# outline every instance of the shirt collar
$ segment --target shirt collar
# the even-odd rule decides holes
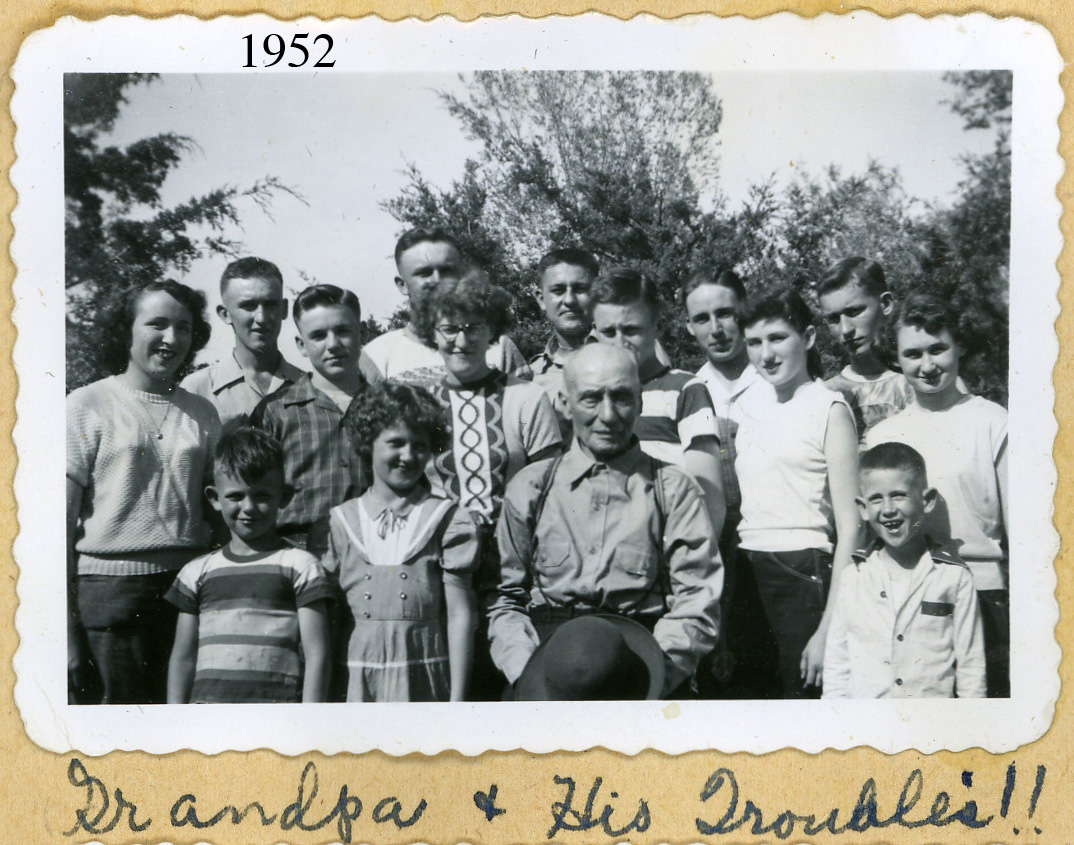
[[[420,482],[409,492],[400,505],[391,508],[384,502],[377,497],[371,487],[363,498],[362,502],[367,508],[368,512],[374,520],[379,520],[390,508],[398,517],[407,517],[415,508],[429,497],[430,493],[428,484]]]
[[[213,392],[217,393],[237,382],[244,379],[245,371],[238,362],[233,348],[230,354],[220,360],[210,371],[210,378]],[[281,355],[278,366],[272,374],[273,378],[292,383],[297,381],[305,372],[289,362]]]
[[[933,563],[965,565],[963,561],[951,551],[933,541],[931,537],[926,537],[927,543],[927,553]],[[852,561],[858,565],[864,563],[869,556],[883,548],[883,542],[877,538],[869,545],[851,553]]]
[[[659,359],[654,359],[650,366],[655,367],[653,371],[643,376],[639,373],[643,386],[666,374],[672,370],[671,366],[660,362]]]
[[[483,377],[478,381],[464,385],[460,385],[449,382],[446,378],[442,380],[442,386],[449,391],[468,391],[476,393],[481,393],[489,389],[494,391],[499,387],[501,383],[505,384],[507,381],[507,374],[497,369],[493,368]]]
[[[727,400],[734,400],[760,379],[760,372],[751,364],[747,364],[741,375],[734,381],[726,392]],[[711,361],[706,361],[696,375],[707,384],[715,384],[722,392],[724,389],[723,382],[719,379],[716,371]]]
[[[611,460],[604,462],[595,460],[584,453],[576,437],[561,461],[560,468],[572,487],[576,487],[582,480],[592,474],[596,468],[605,467],[618,475],[626,477],[633,474],[644,455],[636,437],[632,437],[630,443],[626,449]]]
[[[549,365],[559,369],[563,368],[567,360],[574,350],[568,350],[561,347],[557,335],[553,332],[549,337],[547,342],[543,351],[536,356],[534,360],[541,359],[547,361]],[[592,331],[583,341],[583,345],[587,345],[598,341]]]
[[[283,401],[285,405],[298,405],[313,402],[321,407],[341,413],[342,412],[334,400],[312,384],[312,373],[306,372],[300,372],[300,377],[290,384]],[[359,394],[366,384],[363,376],[358,392],[355,396]]]

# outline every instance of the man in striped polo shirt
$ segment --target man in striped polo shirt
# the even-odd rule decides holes
[[[720,536],[725,516],[725,501],[722,487],[716,419],[711,399],[705,384],[694,375],[662,363],[656,355],[657,321],[660,311],[660,301],[654,284],[634,268],[619,266],[603,270],[592,289],[594,332],[598,341],[618,346],[630,352],[636,360],[642,384],[642,409],[634,427],[642,450],[656,458],[681,468],[696,480],[702,489],[716,536]]]

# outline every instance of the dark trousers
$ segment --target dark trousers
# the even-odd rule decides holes
[[[819,687],[807,688],[802,681],[800,664],[802,652],[819,626],[824,610],[831,578],[832,564],[831,555],[812,549],[786,552],[741,551],[749,561],[769,629],[777,647],[780,685],[782,698],[817,698],[821,692]]]
[[[985,651],[987,694],[989,698],[1010,698],[1010,663],[1009,654],[1010,638],[1009,593],[1005,590],[984,590],[978,592],[979,605],[982,621]]]
[[[74,691],[78,703],[127,704],[165,704],[168,666],[179,611],[162,597],[176,578],[175,571],[157,574],[133,576],[81,575],[78,580],[78,599],[79,613],[90,651],[100,679],[99,695],[88,701],[83,691]]]
[[[477,599],[479,611],[477,628],[474,635],[472,668],[467,700],[474,701],[498,701],[502,699],[507,681],[492,660],[489,633],[488,609],[493,600],[500,581],[500,559],[492,525],[481,525],[480,530],[480,550],[479,563],[473,579],[473,584]]]
[[[729,512],[718,544],[725,571],[724,588],[721,604],[721,640],[713,652],[701,660],[697,674],[698,697],[704,699],[724,699],[745,700],[778,698],[780,694],[777,647],[762,606],[755,578],[748,559],[738,548],[738,515]]]

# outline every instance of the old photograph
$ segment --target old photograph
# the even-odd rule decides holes
[[[57,498],[22,524],[49,540],[32,565],[49,571],[47,697],[76,723],[101,726],[127,712],[151,720],[279,718],[301,723],[321,704],[348,721],[406,719],[407,706],[492,719],[489,747],[510,747],[516,714],[581,713],[565,702],[600,702],[616,713],[687,709],[698,720],[763,718],[761,747],[788,741],[777,721],[919,711],[928,725],[966,722],[969,714],[1046,711],[1057,687],[1046,623],[1057,611],[1039,571],[1050,571],[1051,405],[1025,388],[1047,382],[1057,346],[1046,328],[1057,281],[1031,274],[1055,257],[1027,257],[1017,235],[1052,200],[1017,163],[1042,115],[1009,56],[967,66],[956,38],[950,60],[770,64],[699,62],[701,34],[648,24],[666,42],[693,38],[678,67],[665,52],[631,63],[607,44],[582,68],[513,21],[514,53],[552,52],[534,65],[484,59],[404,69],[373,57],[365,67],[283,73],[297,42],[251,27],[248,71],[55,69],[41,168],[55,162],[44,221],[61,253],[41,341],[58,365],[41,394],[65,445],[51,442],[48,489],[66,502],[62,533]],[[591,20],[561,26],[582,42],[604,31],[633,44],[646,28]],[[849,741],[824,727],[819,747]],[[19,325],[22,354],[35,337]]]

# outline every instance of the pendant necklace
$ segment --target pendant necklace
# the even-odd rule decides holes
[[[155,439],[159,441],[164,440],[163,430],[171,410],[173,404],[170,400],[166,402],[166,410],[158,425],[151,410],[153,404],[143,404],[144,409],[150,423],[150,427],[155,430]]]

